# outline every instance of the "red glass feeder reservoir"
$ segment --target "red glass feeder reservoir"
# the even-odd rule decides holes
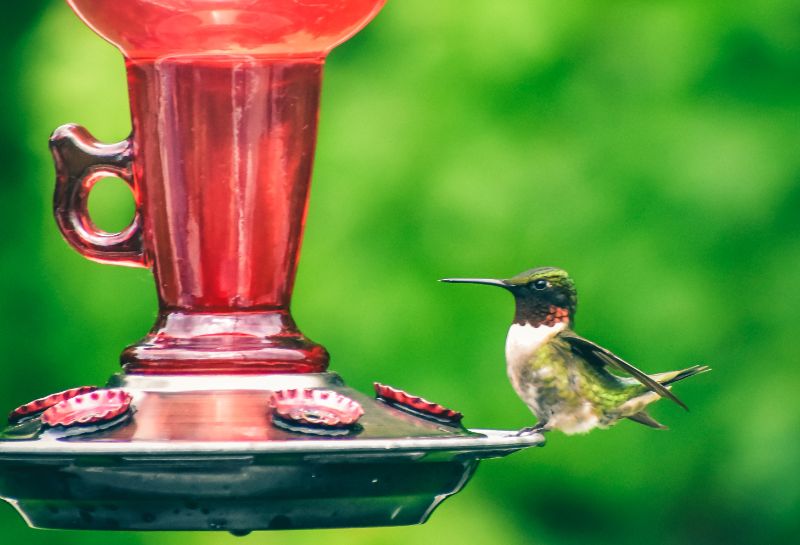
[[[330,50],[362,29],[383,8],[384,0],[66,0],[84,22],[121,51],[126,61],[133,131],[129,139],[114,144],[100,143],[78,124],[57,128],[50,142],[56,169],[54,215],[63,237],[79,252],[93,261],[151,269],[156,281],[160,314],[146,337],[122,351],[122,370],[102,389],[74,389],[36,400],[13,411],[0,438],[0,495],[12,503],[32,526],[40,528],[150,530],[225,530],[240,534],[253,530],[413,524],[424,522],[438,503],[463,487],[479,461],[543,443],[541,435],[515,436],[512,432],[464,429],[460,413],[389,387],[380,387],[380,401],[348,388],[336,374],[328,372],[328,351],[301,334],[289,311],[311,180],[324,61]],[[133,190],[137,212],[130,226],[115,234],[98,230],[87,213],[88,196],[97,181],[108,176],[123,178]]]

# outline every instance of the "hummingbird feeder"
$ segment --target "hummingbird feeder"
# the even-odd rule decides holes
[[[79,387],[35,400],[12,411],[0,439],[0,496],[13,505],[33,528],[127,530],[225,530],[239,535],[253,530],[422,524],[441,501],[464,487],[481,459],[501,456],[545,442],[540,434],[518,436],[513,432],[464,428],[461,414],[392,387],[376,384],[376,398],[348,388],[339,376],[328,371],[328,352],[298,331],[289,308],[311,177],[323,63],[330,50],[356,33],[378,13],[386,0],[67,0],[85,24],[122,51],[126,61],[133,131],[130,139],[114,144],[99,143],[82,126],[68,125],[55,130],[50,143],[56,167],[54,213],[63,237],[79,252],[93,261],[152,269],[158,290],[159,316],[148,336],[122,352],[122,371],[101,388]],[[100,231],[86,212],[88,196],[95,182],[109,175],[124,179],[133,190],[138,210],[131,224],[117,234]]]

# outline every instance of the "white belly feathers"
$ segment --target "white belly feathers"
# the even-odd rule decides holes
[[[527,363],[532,355],[553,337],[565,329],[567,324],[563,322],[559,322],[552,326],[542,325],[535,327],[529,324],[512,324],[509,330],[506,343],[506,360],[509,368],[516,367]]]
[[[590,402],[574,404],[568,403],[542,407],[537,392],[537,387],[543,379],[546,383],[552,377],[555,370],[552,365],[560,365],[557,361],[550,365],[538,365],[526,375],[524,371],[537,351],[568,326],[565,322],[561,322],[551,326],[541,325],[537,327],[530,325],[513,324],[509,330],[506,345],[507,372],[513,387],[518,394],[540,421],[545,420],[550,428],[557,428],[568,434],[584,433],[600,425],[598,412]],[[527,377],[523,380],[523,375]]]

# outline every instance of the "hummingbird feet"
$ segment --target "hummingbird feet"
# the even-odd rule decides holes
[[[514,435],[520,437],[527,436],[548,431],[547,424],[546,422],[540,422],[534,426],[521,429]]]

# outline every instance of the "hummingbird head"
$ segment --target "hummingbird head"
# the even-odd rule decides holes
[[[503,288],[512,293],[516,302],[516,309],[514,323],[530,324],[537,328],[540,324],[551,325],[565,321],[571,324],[574,319],[577,305],[577,293],[573,282],[565,270],[552,267],[541,267],[528,270],[506,279],[450,278],[441,281],[452,283],[470,283],[491,285]]]

